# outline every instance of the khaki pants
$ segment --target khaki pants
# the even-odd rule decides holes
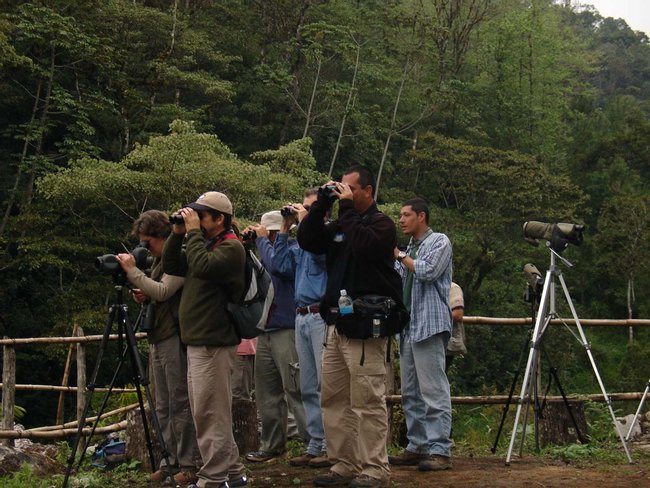
[[[161,427],[163,436],[169,455],[170,464],[193,469],[201,465],[201,461],[188,397],[187,374],[187,359],[185,350],[181,343],[178,334],[155,344],[151,344],[150,352],[156,396],[155,408]],[[161,469],[166,463],[162,458],[160,465]]]
[[[293,412],[298,434],[307,442],[309,438],[306,430],[304,409],[302,404],[300,390],[300,381],[297,352],[295,346],[295,331],[291,329],[283,329],[265,333],[257,337],[257,349],[255,361],[255,393],[257,406],[261,422],[260,450],[276,454],[285,453],[288,433],[288,409]]]
[[[239,452],[233,436],[232,427],[231,394],[231,373],[237,346],[223,347],[187,346],[188,368],[188,387],[191,409],[197,434],[199,449],[204,463],[198,473],[200,488],[210,488],[217,487],[230,478],[238,478],[244,474],[244,467],[239,460]]]
[[[385,360],[387,340],[385,338],[360,340],[350,339],[337,333],[333,326],[328,326],[328,337],[326,346],[323,352],[321,400],[328,456],[334,464],[331,469],[339,475],[350,477],[358,476],[362,474],[378,479],[387,480],[390,476],[386,446],[386,438],[388,430],[387,412],[385,400]],[[364,359],[363,365],[360,364],[363,352]]]

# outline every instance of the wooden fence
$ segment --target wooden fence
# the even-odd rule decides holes
[[[63,394],[68,393],[76,393],[77,419],[81,417],[88,393],[86,386],[86,344],[101,341],[102,335],[84,336],[81,327],[74,327],[73,337],[5,338],[0,341],[3,348],[2,395],[2,408],[3,416],[0,428],[0,442],[9,446],[15,438],[61,438],[77,435],[77,421],[63,424]],[[61,386],[51,385],[16,384],[16,347],[39,344],[69,344],[70,346]],[[59,404],[57,412],[57,425],[42,427],[20,431],[14,430],[14,418],[15,392],[21,390],[59,392]],[[464,317],[464,324],[479,324],[495,326],[519,326],[531,324],[531,318]],[[626,320],[580,319],[581,325],[592,327],[627,327],[650,326],[650,320],[642,319]],[[509,398],[504,395],[463,397],[451,397],[454,404],[505,404]],[[609,393],[610,398],[615,401],[640,400],[643,392]],[[76,385],[85,385],[81,388],[68,386],[69,374],[71,368],[72,356],[76,349]],[[125,429],[125,422],[117,423],[95,431],[98,433]],[[139,405],[135,404],[101,415],[104,418],[123,413]],[[552,320],[550,325],[575,325],[573,319],[567,320]],[[595,401],[604,401],[603,395],[586,395],[579,398]],[[401,398],[398,394],[385,397],[389,404],[399,403]],[[119,393],[134,392],[134,389],[113,388],[113,392]],[[146,338],[146,333],[138,333],[135,337],[139,340]],[[111,334],[108,339],[113,341],[118,339],[118,334]],[[106,392],[106,388],[95,388],[96,392]],[[549,401],[557,401],[561,398],[550,397]],[[87,422],[94,422],[95,418],[88,418]],[[512,401],[517,401],[519,397],[514,397]]]

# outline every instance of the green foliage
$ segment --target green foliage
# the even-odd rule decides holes
[[[382,161],[381,207],[396,220],[402,200],[419,194],[430,201],[432,227],[447,233],[454,244],[454,278],[465,290],[467,315],[520,316],[530,311],[520,298],[525,284],[520,269],[528,261],[543,269],[548,259],[546,248],[533,249],[522,242],[520,227],[526,219],[586,223],[585,244],[565,252],[575,266],[566,275],[580,317],[646,317],[650,313],[647,204],[650,151],[650,56],[647,35],[633,32],[624,22],[550,0],[482,2],[381,2],[377,1],[151,2],[77,0],[54,2],[5,2],[0,5],[0,149],[1,251],[0,332],[13,337],[69,333],[75,321],[88,332],[102,330],[106,302],[112,299],[111,279],[98,276],[91,267],[96,256],[133,247],[129,229],[134,218],[146,208],[176,209],[210,188],[230,194],[239,220],[257,222],[260,214],[300,197],[306,188],[323,182],[337,148],[334,176],[350,163],[364,163],[377,170]],[[525,330],[468,326],[469,353],[453,370],[453,388],[460,393],[503,392],[511,382]],[[587,330],[607,387],[636,389],[646,354],[647,331],[634,330],[636,344],[626,348],[628,331]],[[564,335],[553,333],[546,340],[568,391],[594,391],[593,375],[580,347],[569,346]],[[42,383],[59,376],[65,347],[49,347],[20,354],[18,367],[38,361],[30,382]],[[24,420],[40,422],[53,399],[35,403],[29,393],[21,393],[20,403],[32,405]],[[381,157],[389,134],[385,162]]]

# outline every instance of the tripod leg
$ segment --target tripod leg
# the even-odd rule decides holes
[[[550,271],[547,270],[546,277],[540,302],[540,308],[535,325],[534,331],[531,340],[531,346],[525,371],[519,400],[514,422],[513,429],[506,459],[506,465],[510,463],[517,433],[522,406],[528,389],[530,377],[533,366],[533,362],[536,355],[538,341],[541,339],[541,331],[548,307],[551,283],[552,280]],[[550,317],[547,319],[550,321]]]
[[[633,428],[636,423],[642,409],[644,402],[649,390],[650,390],[650,381],[649,381],[642,396],[639,406],[636,412],[632,422],[630,425],[628,432],[625,438],[626,441],[629,441],[630,436]]]
[[[123,348],[121,356],[110,383],[97,414],[97,419],[92,426],[89,434],[86,439],[78,461],[77,470],[81,466],[83,459],[98,426],[101,420],[101,416],[104,412],[108,404],[109,399],[126,358],[128,352],[128,348]]]
[[[567,303],[569,306],[576,324],[577,329],[579,333],[582,345],[586,351],[598,383],[606,401],[613,423],[615,429],[618,435],[630,464],[633,462],[625,440],[617,422],[615,414],[613,409],[611,400],[606,391],[597,367],[589,344],[585,336],[576,311],[570,296],[569,292],[562,275],[560,273],[559,277]]]
[[[111,331],[112,325],[117,313],[117,307],[114,305],[110,307],[109,314],[104,329],[94,369],[89,382],[86,387],[87,391],[86,401],[81,415],[78,421],[78,427],[72,447],[70,455],[67,460],[67,465],[63,483],[63,488],[67,487],[69,477],[72,472],[76,454],[79,446],[93,394],[96,386],[96,382],[100,369],[101,362],[108,343],[108,339]],[[80,457],[81,460],[85,452],[85,448]],[[79,389],[83,385],[78,385]]]
[[[123,311],[124,329],[126,334],[128,347],[130,352],[130,356],[133,376],[138,394],[144,431],[153,471],[156,469],[151,440],[140,386],[144,388],[147,401],[151,408],[151,415],[153,426],[160,444],[163,458],[168,466],[170,466],[169,453],[162,434],[162,429],[154,407],[154,404],[149,386],[149,381],[142,364],[137,346],[137,340],[133,328],[129,325],[128,316],[124,307]],[[170,477],[173,486],[176,486],[173,477]]]
[[[524,355],[531,339],[533,329],[531,328],[528,332],[522,346],[517,367],[517,369],[510,388],[507,401],[503,408],[503,411],[500,423],[494,443],[491,449],[492,454],[496,452],[500,438],[514,393],[521,371]]]

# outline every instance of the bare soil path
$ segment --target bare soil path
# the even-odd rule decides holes
[[[601,464],[597,463],[587,466],[583,463],[579,465],[568,464],[562,461],[551,461],[535,457],[514,458],[510,466],[506,466],[503,458],[497,456],[485,457],[466,457],[454,458],[454,465],[452,470],[434,473],[419,472],[416,467],[396,467],[392,468],[391,487],[434,487],[438,488],[453,487],[512,487],[549,488],[553,487],[572,488],[612,488],[631,487],[635,488],[650,487],[650,465],[645,461],[632,464]],[[251,486],[260,487],[281,487],[312,486],[313,477],[326,471],[306,468],[296,468],[289,466],[286,460],[267,463],[247,463],[247,467],[250,471]]]

